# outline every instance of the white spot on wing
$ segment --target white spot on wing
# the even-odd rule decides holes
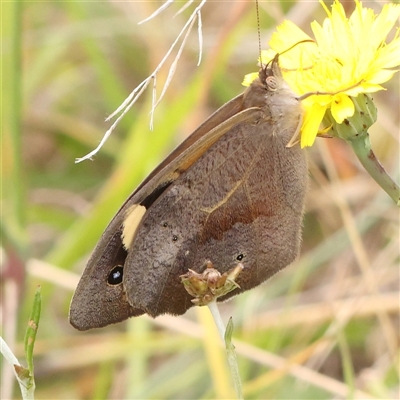
[[[146,207],[135,203],[132,207],[127,210],[126,216],[123,223],[122,240],[124,246],[126,250],[129,250],[133,240],[136,231],[143,217],[146,212]]]

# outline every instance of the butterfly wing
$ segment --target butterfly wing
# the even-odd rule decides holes
[[[72,300],[70,311],[70,324],[81,330],[108,325],[144,313],[156,316],[163,313],[183,314],[192,304],[179,279],[189,268],[200,271],[207,259],[221,272],[227,271],[240,260],[246,267],[237,280],[242,287],[234,292],[246,290],[259,284],[292,261],[298,252],[307,172],[304,154],[298,147],[286,148],[287,143],[297,130],[301,116],[300,106],[293,93],[285,88],[279,92],[279,82],[272,82],[274,86],[268,89],[267,80],[274,77],[269,74],[265,81],[255,82],[246,92],[218,111],[175,150],[138,188],[128,199],[106,229],[90,259]]]
[[[127,228],[131,242],[142,215],[164,191],[206,151],[239,121],[253,121],[260,118],[260,109],[243,109],[243,100],[242,95],[237,97],[220,109],[220,113],[216,112],[166,158],[133,193],[124,204],[105,230],[94,251],[80,280],[71,302],[69,319],[71,324],[80,331],[122,321],[132,316],[140,315],[144,313],[142,309],[134,307],[128,302],[124,285],[120,284],[120,268],[124,268],[128,245],[123,242]],[[129,224],[127,222],[127,215],[130,215]]]
[[[237,281],[241,287],[228,294],[225,298],[256,286],[293,261],[299,250],[304,196],[306,189],[307,168],[304,153],[299,147],[285,148],[296,126],[276,134],[268,118],[255,125],[244,122],[237,125],[223,136],[161,194],[146,212],[137,230],[126,260],[124,276],[124,284],[129,302],[154,317],[162,313],[182,314],[194,304],[180,281],[180,275],[187,273],[189,268],[202,273],[206,259],[210,261],[222,274],[241,262],[245,266]]]

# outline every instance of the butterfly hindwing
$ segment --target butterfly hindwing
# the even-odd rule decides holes
[[[257,285],[291,262],[297,255],[300,242],[300,230],[302,214],[302,196],[298,196],[294,203],[290,202],[285,188],[288,175],[286,170],[297,166],[299,177],[306,173],[306,165],[303,152],[298,148],[286,149],[287,137],[273,135],[272,126],[266,121],[262,130],[259,126],[251,128],[246,124],[239,124],[229,131],[190,168],[157,198],[142,220],[126,261],[128,267],[125,273],[124,282],[130,303],[153,316],[165,313],[182,314],[193,305],[179,278],[190,269],[202,272],[206,261],[210,260],[221,273],[226,272],[240,262],[245,266],[237,281],[241,287],[225,298]],[[304,191],[304,179],[294,179],[300,184],[293,190],[300,194]],[[271,150],[276,156],[270,158]]]

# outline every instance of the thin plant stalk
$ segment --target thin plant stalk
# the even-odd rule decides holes
[[[233,329],[233,323],[231,318],[226,329],[222,320],[216,301],[213,301],[208,304],[208,307],[213,317],[219,333],[221,338],[225,344],[226,352],[229,365],[237,396],[238,399],[243,399],[242,389],[242,385],[238,367],[236,354],[234,345],[233,345],[231,340]]]
[[[4,156],[9,153],[11,162],[4,164],[2,171],[2,187],[4,196],[8,196],[11,207],[7,215],[2,214],[2,228],[18,251],[24,254],[27,246],[25,227],[26,212],[24,178],[22,155],[22,132],[21,128],[22,112],[22,68],[21,64],[22,44],[22,34],[21,30],[22,22],[23,2],[11,2],[4,8],[3,31],[4,36],[9,39],[9,51],[5,52],[2,65],[3,75],[8,77],[2,82],[3,97],[7,96],[7,99],[3,98],[2,105],[2,117],[3,135],[2,151]]]
[[[33,350],[40,318],[41,308],[41,300],[40,285],[35,292],[31,314],[26,331],[24,343],[25,343],[25,355],[27,364],[27,368],[20,364],[18,360],[12,351],[2,337],[0,337],[0,350],[6,360],[13,366],[13,370],[20,387],[22,399],[25,400],[34,400],[35,385],[34,376],[33,354]]]

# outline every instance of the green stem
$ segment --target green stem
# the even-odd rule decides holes
[[[348,141],[352,147],[355,153],[363,166],[371,176],[394,201],[400,207],[400,187],[393,181],[379,161],[372,150],[368,132],[364,135],[361,135],[357,137],[353,137]]]
[[[216,301],[211,301],[213,302],[208,303],[208,307],[213,317],[217,327],[220,335],[225,344],[227,356],[228,361],[237,396],[239,400],[243,399],[242,389],[242,385],[238,367],[236,354],[234,344],[233,346],[231,338],[233,330],[233,324],[232,319],[229,320],[228,325],[226,329],[222,320]]]
[[[22,151],[21,119],[22,103],[22,89],[21,84],[22,80],[21,65],[21,37],[22,15],[22,3],[17,1],[13,6],[14,10],[12,18],[11,35],[11,74],[10,79],[12,83],[10,92],[11,100],[11,137],[13,141],[14,174],[15,190],[15,196],[16,214],[19,225],[23,225],[24,216],[24,211],[22,189],[21,181]]]
[[[23,2],[19,1],[3,3],[1,7],[2,17],[2,27],[3,41],[7,43],[2,61],[2,76],[7,78],[2,81],[1,113],[2,135],[2,156],[10,161],[4,164],[1,172],[2,176],[2,186],[1,197],[6,198],[10,207],[8,213],[2,214],[2,231],[6,233],[7,237],[18,250],[23,253],[26,251],[27,243],[25,228],[26,206],[25,201],[26,197],[25,192],[22,159],[22,135],[21,128],[22,106],[22,69],[21,65],[22,43],[21,35]]]
[[[355,399],[355,376],[353,364],[352,362],[350,349],[343,330],[339,329],[338,334],[338,343],[342,361],[342,367],[344,380],[346,383],[349,391],[347,399]]]
[[[39,285],[36,290],[33,302],[31,314],[27,327],[24,340],[25,354],[26,360],[30,374],[32,378],[32,382],[34,385],[34,375],[33,354],[34,346],[40,318],[41,310],[41,288]]]
[[[215,323],[217,327],[219,333],[222,340],[223,342],[225,339],[225,329],[226,329],[220,314],[216,301],[215,300],[207,304],[208,307],[213,317]]]
[[[28,369],[20,365],[19,361],[3,339],[4,338],[0,337],[0,351],[3,355],[6,360],[12,365],[14,373],[19,384],[21,392],[22,400],[34,400],[34,385],[31,385],[31,378]]]
[[[232,377],[237,395],[237,399],[243,399],[242,389],[242,385],[240,376],[237,362],[237,358],[234,345],[233,346],[232,341],[233,325],[232,318],[230,318],[226,329],[224,338],[228,360],[230,366]]]

